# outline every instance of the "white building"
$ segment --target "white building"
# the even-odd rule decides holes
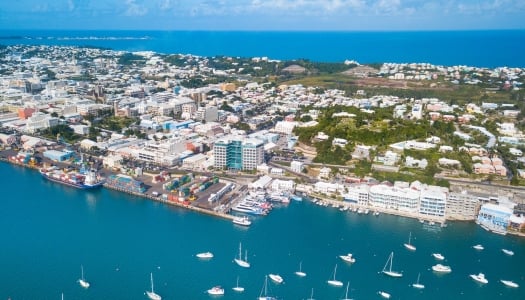
[[[354,185],[347,188],[347,193],[346,193],[342,195],[344,200],[345,201],[365,206],[369,206],[369,193],[370,187],[367,185],[362,184],[360,185]]]
[[[460,193],[454,192],[449,192],[446,207],[446,214],[447,218],[453,219],[464,220],[475,220],[478,214],[480,204],[476,196],[469,194],[465,191]]]
[[[292,161],[291,164],[291,171],[298,173],[301,173],[303,171],[304,167],[304,163],[300,161]]]
[[[49,128],[55,126],[59,124],[59,119],[46,114],[39,112],[35,112],[32,116],[28,118],[26,124],[26,128],[25,128],[27,132],[34,133],[39,130]]]
[[[276,123],[274,130],[276,132],[288,135],[292,134],[293,130],[298,123],[299,122],[293,121],[280,121]]]
[[[271,189],[275,191],[286,191],[293,192],[295,188],[295,182],[292,180],[286,180],[274,179],[271,184]]]
[[[489,203],[481,206],[477,219],[477,223],[481,224],[483,226],[487,227],[492,230],[504,231],[506,232],[509,222],[510,218],[513,214],[513,210],[507,207],[499,205]]]
[[[198,169],[204,170],[206,165],[207,157],[207,156],[201,153],[199,153],[183,159],[182,162],[182,168],[192,169],[195,170],[200,170]]]
[[[340,191],[344,190],[343,186],[339,184],[323,182],[320,181],[314,184],[314,191],[318,193],[329,194],[335,194],[339,192]]]
[[[448,189],[436,186],[424,186],[420,193],[420,198],[419,213],[422,215],[438,217],[445,217],[446,209],[447,195]]]
[[[382,184],[370,187],[369,196],[369,202],[371,206],[375,206],[390,209],[413,213],[417,213],[418,212],[420,192],[406,187],[391,186]]]

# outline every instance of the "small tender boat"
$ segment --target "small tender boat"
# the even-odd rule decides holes
[[[514,252],[510,250],[506,249],[502,249],[502,252],[506,254],[506,255],[513,256],[514,254]]]
[[[276,283],[280,284],[284,282],[283,278],[280,275],[276,274],[269,274],[270,279]]]
[[[472,247],[475,249],[480,251],[485,249],[484,248],[481,244],[480,244],[478,244]]]
[[[203,259],[210,259],[214,257],[213,253],[209,252],[202,252],[204,253],[200,253],[196,254],[196,257]]]
[[[224,295],[224,290],[223,288],[219,286],[216,286],[212,288],[208,290],[207,289],[207,293],[211,295]]]
[[[446,266],[441,264],[437,264],[433,266],[432,265],[432,270],[436,272],[443,273],[450,273],[452,271],[450,267],[451,266]]]
[[[483,284],[487,284],[488,282],[488,281],[483,273],[480,273],[476,275],[474,274],[469,275],[472,279],[478,282]]]
[[[379,291],[378,294],[382,297],[386,299],[388,299],[392,296],[388,293],[383,291]]]
[[[499,281],[505,285],[505,286],[514,288],[518,288],[519,286],[518,284],[512,281],[506,280],[501,280]]]
[[[356,261],[352,254],[350,253],[346,254],[348,255],[340,255],[339,257],[343,260],[350,263],[354,263]]]
[[[438,253],[433,253],[432,255],[435,259],[440,260],[444,260],[445,258],[442,254]]]

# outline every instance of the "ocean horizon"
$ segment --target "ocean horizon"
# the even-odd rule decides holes
[[[249,57],[264,57],[281,60],[306,59],[322,62],[342,62],[346,60],[354,60],[364,64],[389,62],[394,63],[427,63],[446,66],[464,65],[478,67],[525,67],[525,30],[504,30],[405,31],[204,31],[121,30],[5,30],[0,35],[0,45],[14,45],[19,44],[38,45],[90,46],[126,51],[152,51],[165,54],[190,54],[202,56],[215,56],[219,55]]]

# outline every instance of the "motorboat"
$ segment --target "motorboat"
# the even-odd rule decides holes
[[[438,253],[433,253],[432,255],[435,259],[440,260],[444,260],[445,258],[442,254]]]
[[[208,291],[207,289],[207,293],[211,295],[224,295],[224,289],[222,287],[218,286],[215,286],[210,289]]]
[[[233,217],[235,218],[231,221],[235,224],[243,226],[250,226],[251,224],[251,223],[250,219],[246,216],[241,216],[243,217]]]
[[[382,297],[386,299],[390,299],[391,295],[388,293],[383,291],[379,291],[378,294]]]
[[[480,244],[478,244],[472,247],[475,249],[480,251],[485,249],[484,248],[481,244]]]
[[[450,273],[452,271],[450,267],[451,266],[446,266],[441,264],[437,264],[431,267],[434,272],[443,273]]]
[[[155,293],[154,290],[153,280],[152,273],[150,273],[151,289],[151,291],[146,291],[146,293],[147,297],[151,300],[160,300],[162,299],[161,296]]]
[[[501,280],[499,281],[505,285],[505,286],[514,288],[518,288],[519,286],[518,284],[512,281],[508,280]]]
[[[337,265],[336,263],[333,274],[333,278],[327,281],[327,283],[333,286],[339,287],[343,286],[343,283],[341,281],[337,280],[336,279],[336,275]]]
[[[356,261],[352,254],[350,253],[346,254],[348,255],[340,255],[339,257],[343,260],[349,263],[354,263]]]
[[[284,282],[283,278],[280,275],[276,274],[270,274],[268,275],[270,279],[276,283],[280,284]]]
[[[204,253],[200,253],[196,254],[196,257],[202,259],[210,259],[214,257],[213,253],[209,252],[202,252]]]
[[[245,268],[249,268],[250,266],[250,264],[247,260],[247,251],[245,251],[245,257],[243,261],[242,256],[242,246],[240,242],[239,247],[239,256],[233,260],[238,264],[238,265]]]
[[[232,288],[235,291],[240,293],[244,292],[244,287],[239,286],[239,277],[237,277],[237,281],[236,286]]]
[[[392,251],[382,271],[382,273],[391,277],[393,277],[398,278],[403,276],[403,274],[399,272],[395,271],[392,271],[393,256],[394,254]],[[389,266],[388,268],[387,270],[387,266]]]
[[[480,273],[476,275],[474,274],[469,275],[472,279],[478,282],[483,284],[487,284],[488,282],[488,281],[483,273]]]
[[[512,256],[514,255],[514,252],[511,250],[506,249],[502,249],[502,252],[507,255]]]
[[[85,288],[86,289],[90,287],[90,283],[88,282],[84,279],[83,267],[81,264],[81,277],[78,281],[81,287]]]
[[[411,244],[411,231],[409,235],[408,243],[406,243],[404,244],[405,248],[409,250],[414,251],[416,250],[416,247],[415,246]]]
[[[424,289],[425,287],[424,285],[420,283],[420,274],[419,272],[418,277],[416,283],[414,283],[413,282],[412,287],[419,289]]]
[[[306,273],[302,271],[302,262],[300,262],[299,266],[299,270],[295,272],[296,275],[300,277],[305,277],[307,274]]]

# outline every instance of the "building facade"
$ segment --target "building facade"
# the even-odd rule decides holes
[[[225,169],[224,168],[236,170],[255,170],[264,160],[264,146],[263,142],[257,139],[231,138],[224,138],[216,141],[213,148],[214,154],[214,164],[215,168]]]

